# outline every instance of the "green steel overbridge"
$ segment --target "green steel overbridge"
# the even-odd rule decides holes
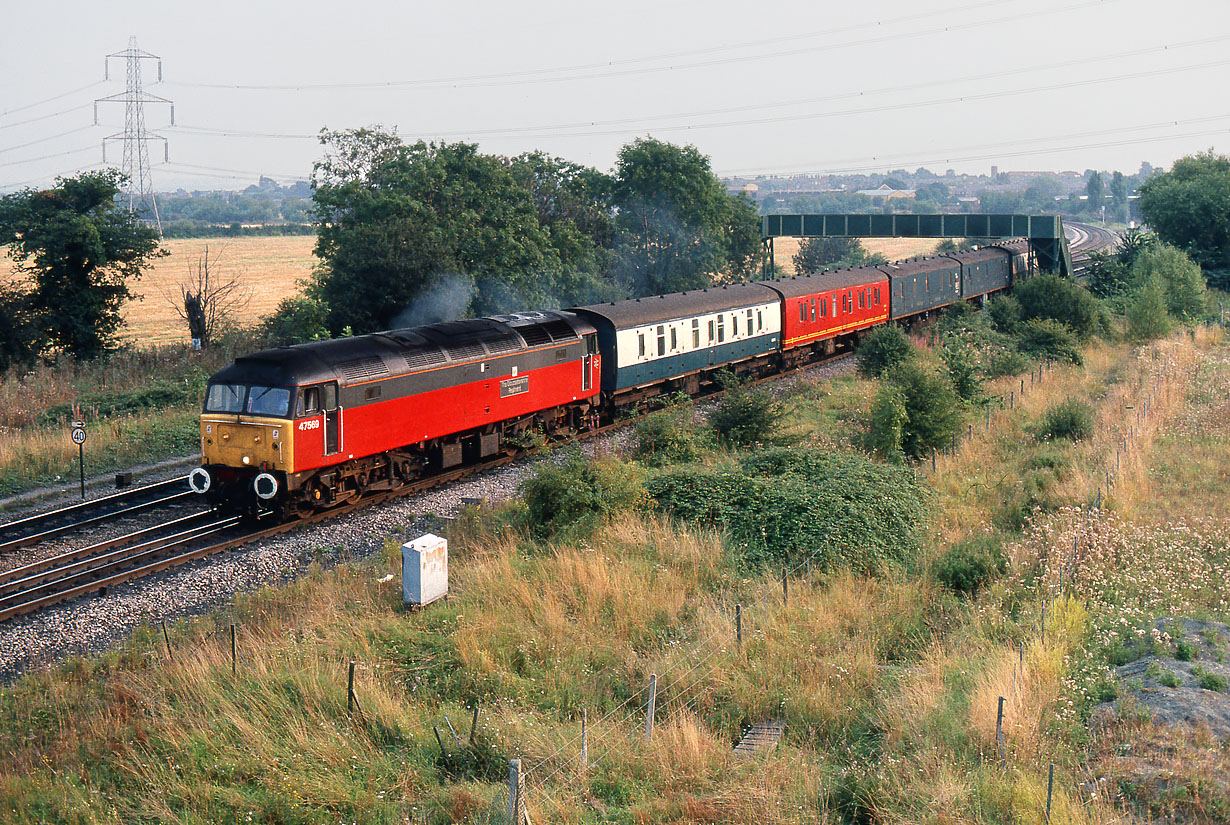
[[[1071,256],[1060,217],[1000,214],[776,214],[762,216],[762,240],[768,253],[768,261],[773,264],[773,239],[777,237],[938,238],[975,238],[1024,239],[1029,242],[1031,253],[1040,272],[1053,271],[1065,276],[1072,275]]]

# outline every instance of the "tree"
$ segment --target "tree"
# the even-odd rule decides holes
[[[1165,290],[1158,279],[1150,278],[1137,293],[1127,311],[1128,333],[1131,338],[1138,341],[1149,341],[1163,337],[1170,332],[1171,322],[1166,305]]]
[[[867,254],[859,239],[846,237],[805,238],[800,244],[798,253],[793,256],[792,260],[796,272],[800,274],[817,272],[839,267],[856,265],[866,258]]]
[[[892,324],[885,324],[872,329],[860,343],[856,352],[857,368],[859,374],[868,377],[874,377],[914,358],[914,349],[905,333],[898,327]]]
[[[220,270],[220,251],[211,259],[207,244],[196,260],[188,265],[189,281],[179,285],[179,294],[175,296],[167,295],[179,316],[188,323],[190,337],[199,343],[200,348],[207,349],[215,337],[227,324],[232,322],[235,314],[245,308],[250,301],[251,293],[237,278],[224,276]]]
[[[292,296],[282,300],[272,314],[263,318],[259,327],[269,346],[274,347],[284,346],[311,341],[328,339],[330,336],[327,324],[329,314],[328,307],[320,300],[304,296]]]
[[[124,302],[132,297],[128,284],[138,278],[153,259],[167,253],[159,249],[158,234],[116,203],[123,177],[116,169],[57,179],[55,188],[41,191],[27,189],[0,198],[0,245],[6,245],[19,273],[29,276],[32,287],[29,296],[32,321],[41,336],[34,349],[57,348],[81,358],[94,358],[112,346],[123,321],[120,310]]]
[[[1126,177],[1120,171],[1114,171],[1109,188],[1114,216],[1117,220],[1121,220],[1126,223],[1128,219],[1129,190]]]
[[[754,205],[743,196],[727,195],[721,181],[712,173],[708,159],[693,146],[680,146],[644,137],[624,146],[618,154],[614,186],[617,234],[618,274],[633,295],[640,296],[708,287],[715,282],[743,280],[755,270],[760,250],[759,218]]]
[[[1095,170],[1089,173],[1086,185],[1086,191],[1089,209],[1096,211],[1103,205],[1105,196],[1105,185],[1101,173]]]
[[[42,336],[35,323],[35,314],[31,294],[14,285],[0,283],[0,372],[6,371],[11,367],[32,362],[42,349]]]
[[[1139,187],[1139,204],[1142,215],[1160,239],[1185,251],[1204,268],[1214,270],[1230,270],[1230,158],[1210,152],[1185,157],[1175,162],[1171,171],[1155,174]]]
[[[1167,244],[1159,244],[1138,254],[1131,270],[1133,281],[1143,289],[1155,283],[1159,285],[1164,295],[1165,309],[1171,317],[1189,326],[1206,313],[1206,282],[1200,267],[1185,253]]]
[[[319,225],[316,253],[321,262],[309,292],[329,307],[329,327],[336,333],[349,324],[358,333],[393,327],[399,316],[417,316],[424,322],[449,320],[469,314],[557,306],[594,297],[583,288],[593,279],[575,277],[575,270],[593,266],[592,239],[583,231],[565,231],[575,224],[562,213],[554,214],[555,226],[540,223],[540,209],[550,209],[527,182],[536,179],[533,172],[515,173],[516,161],[479,153],[475,144],[404,144],[394,135],[378,130],[363,129],[321,134],[328,151],[314,169],[314,209]],[[579,283],[578,294],[568,288]]]

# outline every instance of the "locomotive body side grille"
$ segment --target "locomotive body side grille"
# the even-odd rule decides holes
[[[367,356],[338,363],[338,369],[348,383],[387,376],[389,372],[382,359],[377,356]]]

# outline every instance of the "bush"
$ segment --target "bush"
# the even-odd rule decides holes
[[[809,555],[820,569],[842,565],[861,572],[875,572],[917,557],[928,523],[927,489],[911,470],[879,464],[859,455],[837,452],[816,452],[793,448],[772,448],[745,455],[737,464],[719,469],[675,469],[652,478],[646,485],[659,510],[697,525],[720,527],[726,531],[741,562],[749,566],[796,563]]]
[[[1037,431],[1037,437],[1042,440],[1052,440],[1062,438],[1077,441],[1091,437],[1094,432],[1093,414],[1087,405],[1074,399],[1068,399],[1048,409],[1042,418]]]
[[[968,539],[952,546],[936,563],[935,576],[937,581],[950,590],[973,597],[996,576],[1005,573],[1007,569],[1007,560],[998,538],[991,535],[984,535]]]
[[[1140,253],[1131,269],[1133,283],[1141,287],[1154,282],[1159,283],[1164,291],[1166,311],[1175,319],[1189,325],[1206,315],[1207,290],[1205,277],[1200,267],[1186,253],[1167,244],[1159,244]]]
[[[692,421],[694,411],[691,402],[686,402],[651,414],[636,425],[637,444],[634,456],[652,466],[660,466],[665,464],[691,461],[697,458],[700,452]]]
[[[904,395],[900,388],[888,382],[883,382],[879,388],[872,405],[867,446],[883,457],[898,460],[902,457],[901,450],[905,426],[908,422]]]
[[[1065,324],[1048,319],[1031,319],[1021,324],[1017,334],[1017,345],[1020,351],[1035,358],[1048,358],[1054,360],[1065,361],[1078,365],[1084,363],[1077,338]]]
[[[964,408],[948,382],[912,363],[899,364],[886,377],[900,391],[906,415],[901,434],[901,449],[905,455],[919,459],[931,451],[948,445],[959,432],[964,420]]]
[[[1127,309],[1128,334],[1131,339],[1141,342],[1153,341],[1170,333],[1171,321],[1167,310],[1163,286],[1155,279],[1150,279],[1137,293]]]
[[[994,298],[988,307],[988,314],[995,329],[1009,335],[1014,334],[1021,321],[1021,306],[1019,300],[1009,295]]]
[[[1013,297],[1019,302],[1022,320],[1045,319],[1059,322],[1065,325],[1080,339],[1085,339],[1097,331],[1100,321],[1097,301],[1090,292],[1069,279],[1053,275],[1040,275],[1020,283],[1013,289]]]
[[[969,402],[981,396],[982,385],[977,373],[977,365],[969,348],[958,341],[949,340],[942,347],[940,353],[955,393],[963,401]]]
[[[720,441],[733,446],[747,446],[766,442],[776,434],[784,411],[782,407],[765,388],[742,385],[731,379],[726,382],[726,393],[710,416],[709,425]]]
[[[1195,661],[1197,650],[1195,644],[1187,640],[1181,640],[1176,644],[1175,655],[1175,659],[1179,661]]]
[[[578,451],[570,453],[560,464],[547,463],[521,486],[526,504],[530,530],[537,536],[548,537],[563,531],[584,532],[592,529],[615,513],[633,509],[646,500],[641,476],[634,466],[613,458],[590,459]]]
[[[991,353],[987,359],[984,371],[988,378],[994,378],[1021,374],[1031,368],[1032,363],[1028,356],[1013,348],[1000,348]]]
[[[331,338],[327,323],[329,308],[322,300],[303,296],[293,296],[282,300],[272,314],[261,320],[260,329],[270,347],[284,346],[311,341]]]
[[[904,332],[895,325],[887,324],[875,328],[860,342],[856,355],[858,372],[865,377],[876,377],[895,367],[912,359],[914,354],[913,347]]]

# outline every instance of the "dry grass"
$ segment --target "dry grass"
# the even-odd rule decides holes
[[[219,272],[224,278],[237,277],[250,297],[248,304],[234,319],[237,324],[248,324],[272,312],[281,300],[300,291],[299,282],[309,276],[316,262],[312,252],[315,236],[275,236],[208,239],[172,239],[162,242],[170,255],[156,260],[150,271],[130,287],[141,297],[125,306],[124,315],[127,326],[122,332],[122,339],[144,345],[188,341],[187,325],[175,312],[174,299],[179,297],[179,284],[193,282],[189,271],[208,247],[211,255],[219,254]],[[0,258],[0,280],[15,277],[6,255]]]

